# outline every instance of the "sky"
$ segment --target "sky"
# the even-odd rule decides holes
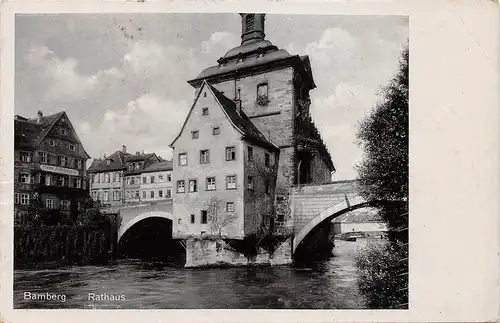
[[[15,113],[27,117],[35,117],[39,109],[46,115],[65,110],[86,150],[92,158],[108,155],[126,145],[129,152],[144,151],[169,159],[172,154],[169,145],[177,134],[194,100],[194,89],[186,82],[194,78],[205,68],[216,64],[217,59],[241,42],[241,17],[237,14],[46,14],[42,15],[17,15],[15,33]],[[355,165],[361,161],[363,152],[356,142],[356,127],[380,99],[380,89],[389,82],[396,72],[401,53],[408,40],[408,18],[399,16],[266,15],[265,38],[291,54],[309,55],[313,74],[317,88],[311,91],[311,113],[336,166],[335,180],[353,179],[357,176]]]

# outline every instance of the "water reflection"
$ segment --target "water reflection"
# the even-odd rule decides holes
[[[57,270],[15,270],[14,275],[14,299],[15,308],[119,308],[140,309],[197,308],[227,309],[234,308],[305,308],[342,309],[361,308],[365,306],[362,298],[357,291],[353,258],[357,250],[368,242],[363,240],[356,242],[337,241],[333,252],[334,256],[330,260],[298,265],[297,267],[252,267],[213,269],[193,269],[173,268],[161,263],[144,262],[139,260],[123,260],[114,265],[101,267],[94,266],[80,267],[75,266]],[[66,302],[48,301],[33,301],[22,299],[25,291],[61,294],[67,295]],[[115,295],[125,295],[125,301],[106,301],[100,302],[89,300],[88,293]]]

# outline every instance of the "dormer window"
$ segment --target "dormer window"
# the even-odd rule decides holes
[[[141,164],[140,163],[136,163],[135,165],[135,169],[138,170],[140,169]]]
[[[67,134],[67,130],[63,128],[62,129],[61,127],[60,132],[62,135],[66,135]]]
[[[133,170],[133,166],[134,168],[133,164],[129,164],[128,167],[129,171]]]
[[[202,107],[202,115],[205,116],[209,114],[208,109],[208,107],[204,107],[203,109]]]
[[[109,166],[111,162],[112,161],[108,159],[107,161],[106,159],[106,166]]]

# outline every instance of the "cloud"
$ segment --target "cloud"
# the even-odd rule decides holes
[[[341,64],[352,59],[355,55],[356,51],[358,50],[360,41],[354,37],[347,31],[341,28],[332,28],[324,30],[319,40],[310,43],[306,45],[305,52],[322,66],[327,66],[332,64]]]
[[[226,31],[218,31],[220,32],[215,32],[211,34],[210,38],[207,40],[202,42],[201,47],[201,51],[204,53],[211,54],[215,51],[227,50],[236,46],[241,42],[240,36]]]
[[[101,142],[101,151],[97,152],[101,156],[104,152],[109,153],[118,149],[124,144],[128,146],[131,151],[140,150],[161,153],[164,158],[171,157],[171,151],[169,145],[177,134],[180,125],[184,122],[189,106],[186,101],[181,101],[166,99],[152,93],[146,93],[129,102],[125,105],[116,110],[107,110],[104,114],[101,124],[96,126],[92,131],[84,132],[85,142]],[[99,138],[106,138],[106,141],[99,141]]]

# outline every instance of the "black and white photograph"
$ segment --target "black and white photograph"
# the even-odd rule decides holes
[[[409,310],[409,249],[409,16],[400,15],[307,15],[250,12],[244,13],[52,13],[15,15],[14,178],[13,304],[15,309],[384,309]]]

